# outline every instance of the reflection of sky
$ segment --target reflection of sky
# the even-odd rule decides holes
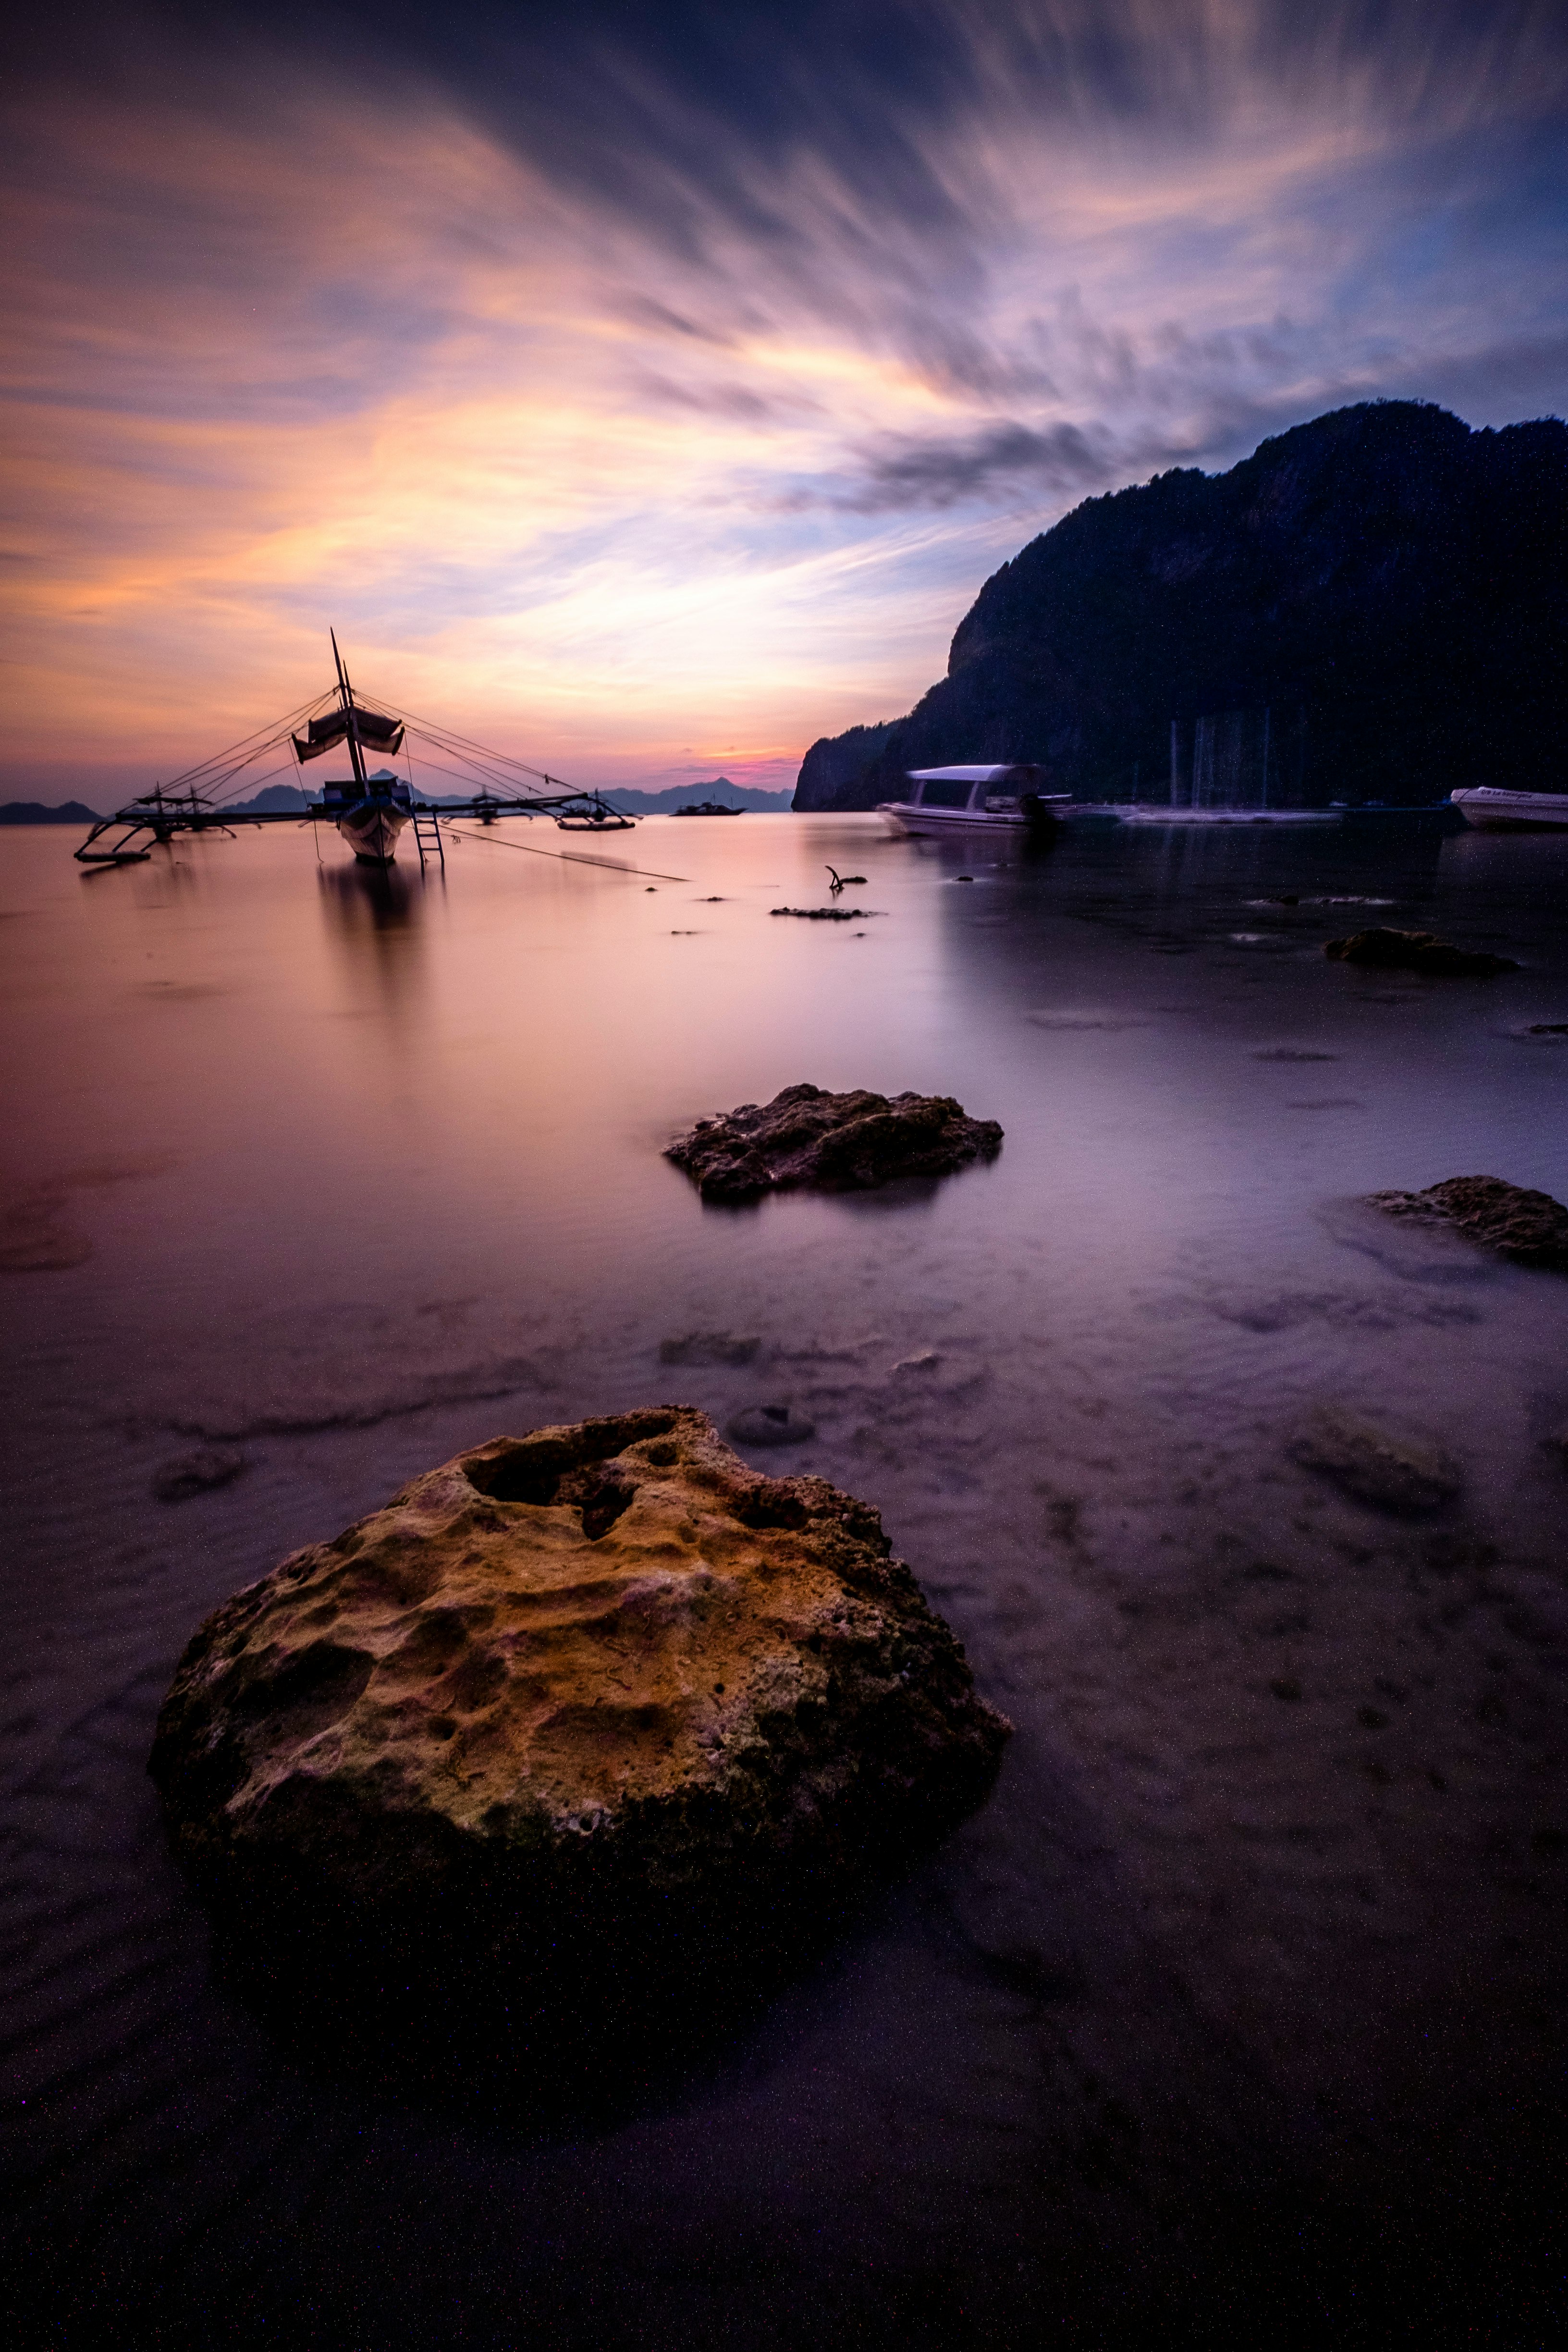
[[[1176,463],[1224,466],[1269,431],[1345,400],[1387,393],[1444,399],[1477,424],[1562,409],[1568,370],[1563,116],[1568,37],[1549,7],[1273,9],[1258,0],[1145,8],[1069,0],[725,12],[689,5],[533,13],[511,34],[481,11],[355,14],[227,11],[222,41],[193,33],[177,9],[79,24],[15,76],[6,259],[11,789],[100,796],[209,750],[321,685],[326,621],[345,635],[365,685],[583,779],[663,782],[714,773],[782,784],[816,733],[902,710],[942,668],[951,627],[994,563],[1080,499]]]

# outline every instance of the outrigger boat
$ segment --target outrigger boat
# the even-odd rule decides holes
[[[166,843],[177,833],[231,832],[237,826],[331,822],[363,864],[384,867],[394,862],[400,835],[412,824],[422,866],[432,855],[445,864],[441,824],[458,818],[493,824],[500,816],[550,816],[562,830],[604,832],[631,828],[636,820],[592,791],[574,791],[550,775],[426,721],[377,712],[357,699],[332,634],[337,687],[282,720],[96,823],[75,856],[82,864],[102,866],[138,862],[149,856],[148,841]],[[342,745],[353,774],[323,784],[321,798],[300,809],[263,810],[226,805],[256,761],[287,745],[298,768]],[[435,801],[416,793],[411,781],[389,768],[367,769],[365,751],[395,758],[410,733],[423,740],[426,757],[447,774],[479,778],[479,790]],[[522,777],[556,790],[518,789]]]
[[[937,836],[988,831],[1014,835],[1050,828],[1071,805],[1071,794],[1045,793],[1046,771],[1032,763],[1015,762],[985,765],[961,765],[907,772],[913,791],[907,799],[878,804],[878,810],[889,830],[901,835]]]

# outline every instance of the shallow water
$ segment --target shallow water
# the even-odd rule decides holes
[[[885,838],[871,819],[747,817],[738,824],[654,820],[605,845],[504,827],[453,845],[446,875],[370,877],[293,830],[178,845],[145,866],[84,878],[55,828],[3,837],[5,1215],[7,1961],[16,2256],[56,2332],[111,2325],[122,2339],[710,2343],[1090,2341],[1191,2322],[1220,2339],[1307,2307],[1352,2335],[1388,2296],[1425,2324],[1544,2326],[1560,2270],[1542,2212],[1542,2168],[1558,2162],[1568,1788],[1563,1737],[1568,1287],[1369,1211],[1362,1194],[1484,1171],[1568,1196],[1568,1040],[1528,1032],[1568,1018],[1567,841],[1474,835],[1394,845],[1310,833],[1089,831],[1015,858]],[[164,1854],[143,1762],[179,1649],[214,1603],[459,1448],[503,1431],[670,1398],[715,1415],[787,1402],[818,1435],[759,1466],[816,1470],[872,1501],[1017,1731],[992,1803],[740,2035],[639,2105],[542,2126],[502,2096],[452,2116],[307,2064],[212,1974],[205,1919]],[[950,1092],[1007,1131],[1001,1159],[939,1186],[708,1210],[658,1149],[692,1118],[800,1081]],[[1325,1402],[1451,1455],[1463,1490],[1424,1521],[1381,1515],[1296,1463],[1290,1441]],[[1323,959],[1324,939],[1384,919],[1515,955],[1520,972],[1484,983],[1361,971]],[[232,1485],[170,1504],[152,1492],[159,1467],[206,1443],[244,1455]],[[667,1366],[660,1342],[714,1328],[759,1340],[750,1363]],[[830,858],[865,921],[808,925],[768,910],[822,902]]]

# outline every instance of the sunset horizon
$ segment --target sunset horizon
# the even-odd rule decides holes
[[[376,692],[584,784],[662,786],[712,773],[785,790],[815,738],[901,715],[943,670],[952,630],[990,572],[1082,499],[1181,465],[1222,471],[1268,436],[1357,399],[1432,399],[1481,426],[1563,411],[1568,366],[1559,108],[1567,68],[1550,11],[1414,10],[1403,41],[1330,10],[1307,39],[1266,6],[1161,11],[1044,6],[974,21],[927,9],[825,19],[823,76],[780,18],[630,11],[605,25],[394,16],[356,68],[353,13],[231,15],[219,39],[175,9],[101,12],[59,45],[35,43],[10,77],[7,660],[3,790],[13,797],[109,800],[175,772],[329,683],[328,626]]]

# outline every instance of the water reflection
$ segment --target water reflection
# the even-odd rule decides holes
[[[387,1010],[407,1011],[424,978],[424,943],[420,930],[426,912],[426,890],[438,886],[429,876],[400,867],[372,866],[356,861],[340,865],[322,865],[318,870],[321,899],[331,941],[350,971],[372,971]]]

